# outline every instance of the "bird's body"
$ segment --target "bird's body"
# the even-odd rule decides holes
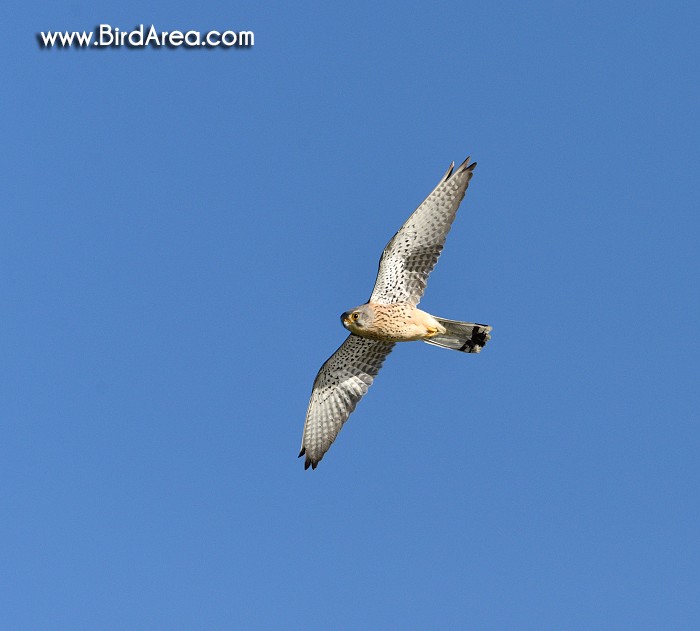
[[[429,275],[438,259],[460,203],[464,197],[476,163],[469,164],[468,158],[453,174],[453,164],[434,190],[409,218],[384,249],[374,289],[368,302],[342,314],[341,321],[351,334],[321,368],[315,379],[306,419],[300,456],[306,455],[305,468],[315,468],[336,437],[342,426],[366,392],[395,343],[421,340],[431,344],[467,353],[478,353],[490,338],[491,326],[439,318],[417,308]]]
[[[432,337],[437,333],[442,333],[446,331],[433,316],[407,303],[383,304],[369,302],[340,317],[344,326],[353,334],[371,339],[395,342],[416,341]],[[352,313],[358,313],[358,309],[364,309],[367,313],[367,325],[362,325],[363,319],[352,320]]]

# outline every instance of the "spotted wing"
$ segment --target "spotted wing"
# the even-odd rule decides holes
[[[384,249],[380,262],[378,274],[370,301],[385,304],[401,303],[418,304],[426,287],[428,277],[439,257],[461,201],[464,197],[476,163],[469,164],[469,157],[453,172],[454,162],[435,189],[413,213]]]
[[[368,339],[351,334],[334,354],[323,364],[314,382],[304,428],[301,450],[299,456],[306,455],[305,468],[310,466],[314,469],[330,447],[343,425],[355,408],[360,399],[365,395],[387,356],[392,350],[394,343]]]

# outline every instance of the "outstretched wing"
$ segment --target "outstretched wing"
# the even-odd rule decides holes
[[[365,395],[387,356],[392,350],[394,343],[381,341],[350,335],[340,347],[322,366],[314,382],[303,434],[301,450],[299,456],[306,455],[305,468],[310,466],[314,469],[330,447],[343,425],[355,408],[360,399]]]
[[[426,287],[428,277],[439,257],[461,201],[464,197],[476,163],[469,164],[469,157],[453,172],[454,162],[435,189],[413,213],[384,249],[380,262],[378,274],[370,301],[385,304],[401,303],[418,304]]]

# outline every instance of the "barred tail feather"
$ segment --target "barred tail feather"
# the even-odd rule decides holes
[[[431,337],[423,340],[427,343],[450,349],[468,353],[479,353],[490,338],[490,332],[493,328],[483,324],[471,323],[449,320],[435,317],[439,324],[445,329],[445,333],[439,333]]]

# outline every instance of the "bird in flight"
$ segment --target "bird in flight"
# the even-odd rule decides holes
[[[365,395],[386,358],[397,342],[421,340],[430,344],[467,353],[479,353],[490,337],[491,326],[439,318],[417,308],[426,286],[428,277],[439,257],[461,201],[464,197],[476,165],[467,158],[455,171],[453,163],[433,191],[413,213],[386,246],[381,257],[375,286],[367,303],[344,312],[341,316],[341,323],[351,333],[334,354],[323,364],[314,381],[303,433],[300,457],[305,455],[305,469],[316,468],[361,398]]]

